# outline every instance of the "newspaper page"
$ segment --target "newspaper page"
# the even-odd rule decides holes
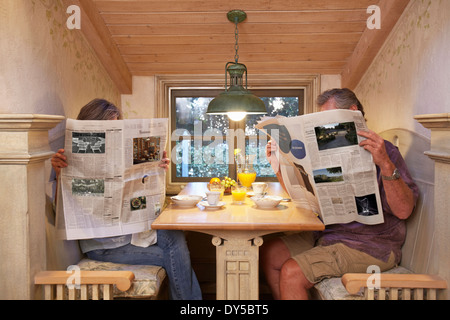
[[[148,241],[155,242],[154,236],[148,239],[151,224],[161,211],[165,196],[165,171],[159,167],[160,161],[167,142],[168,130],[168,119],[149,119],[100,121],[68,119],[66,124],[65,153],[69,166],[61,170],[57,206],[57,223],[60,235],[69,240],[99,238],[129,234],[133,234],[134,241],[138,243]]]
[[[280,161],[280,168],[285,186],[292,200],[296,205],[313,211],[318,214],[325,225],[356,221],[368,225],[378,224],[384,221],[376,174],[376,168],[371,154],[358,145],[364,138],[357,135],[357,131],[368,130],[362,112],[347,110],[332,110],[295,117],[263,117],[256,126],[270,137],[278,146],[276,155]]]

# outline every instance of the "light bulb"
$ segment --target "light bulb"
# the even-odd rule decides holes
[[[239,121],[243,120],[246,116],[246,112],[228,112],[227,114],[229,118],[233,121]]]

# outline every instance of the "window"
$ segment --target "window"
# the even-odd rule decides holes
[[[240,122],[230,121],[226,115],[207,115],[206,112],[209,102],[223,90],[215,89],[171,89],[171,107],[170,114],[172,134],[171,150],[172,166],[171,178],[173,182],[209,181],[210,177],[221,177],[228,176],[235,179],[234,149],[240,149],[253,158],[252,162],[257,174],[258,180],[275,180],[275,176],[265,156],[265,148],[267,141],[267,136],[254,127],[262,115],[250,115]],[[298,89],[252,89],[252,93],[260,97],[266,105],[268,112],[267,116],[281,115],[286,116],[295,116],[304,114],[305,106],[305,91],[302,87]]]

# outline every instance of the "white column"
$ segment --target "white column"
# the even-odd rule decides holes
[[[0,299],[34,299],[37,292],[34,283],[34,274],[46,268],[45,200],[45,176],[44,163],[53,153],[50,148],[48,140],[48,130],[54,127],[65,118],[61,116],[26,114],[0,114],[0,256]]]
[[[444,113],[442,114],[417,115],[415,119],[425,127],[431,130],[431,150],[424,153],[429,157],[435,161],[435,197],[434,201],[435,213],[435,226],[436,240],[438,244],[438,251],[439,255],[438,259],[439,275],[445,279],[450,286],[450,252],[449,248],[450,240],[450,113]],[[446,290],[438,299],[450,299],[450,291]]]

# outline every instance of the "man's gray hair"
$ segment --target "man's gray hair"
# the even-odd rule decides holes
[[[331,89],[324,92],[318,96],[317,101],[318,106],[320,107],[324,104],[331,99],[334,99],[336,103],[336,107],[340,109],[349,109],[352,105],[356,105],[358,109],[364,117],[365,113],[363,107],[361,103],[356,96],[354,92],[346,88],[341,89]]]

